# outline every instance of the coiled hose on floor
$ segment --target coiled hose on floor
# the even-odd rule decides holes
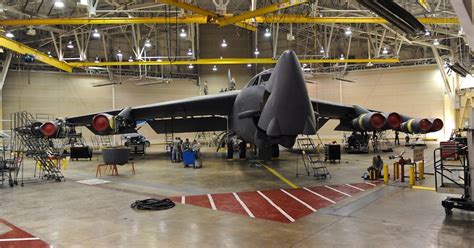
[[[138,200],[131,204],[131,208],[139,210],[164,210],[172,208],[176,205],[175,204],[174,202],[167,198],[160,200],[161,199],[151,198],[150,199],[140,200]]]

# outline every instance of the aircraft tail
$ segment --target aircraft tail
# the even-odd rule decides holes
[[[227,86],[228,91],[236,90],[235,89],[236,84],[235,83],[235,79],[232,77],[230,69],[228,69],[228,88]]]

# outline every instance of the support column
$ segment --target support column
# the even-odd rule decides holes
[[[2,121],[0,121],[0,130],[3,130],[3,120],[7,119],[9,118],[3,118],[3,87],[5,83],[6,76],[8,71],[12,56],[12,53],[9,51],[5,51],[7,54],[5,60],[3,61],[3,65],[2,70],[0,74],[0,117]]]

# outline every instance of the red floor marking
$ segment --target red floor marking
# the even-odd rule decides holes
[[[286,191],[297,197],[301,200],[305,202],[317,210],[328,206],[332,205],[332,203],[309,192],[303,189],[288,189]]]
[[[185,199],[185,204],[189,204],[193,205],[207,208],[211,208],[211,204],[210,203],[207,195],[197,195],[195,196],[186,196]]]
[[[347,196],[344,195],[332,190],[327,188],[323,186],[318,186],[316,187],[311,187],[307,188],[326,197],[336,202],[341,200],[347,197]]]
[[[249,215],[245,211],[240,204],[231,193],[226,193],[224,194],[212,194],[213,199],[217,209],[218,210],[235,213],[247,216]]]
[[[374,188],[375,186],[370,185],[365,183],[351,183],[351,185],[352,185],[365,190]]]
[[[0,247],[5,247],[14,248],[18,247],[39,248],[46,248],[50,247],[49,244],[39,239],[37,240],[18,240],[6,241],[9,239],[37,238],[29,233],[19,228],[3,219],[0,219],[0,222],[11,229],[11,231],[5,233],[0,236]]]
[[[237,194],[242,201],[246,204],[250,211],[254,214],[256,218],[258,218],[288,223],[292,222],[289,220],[275,208],[256,192],[242,192]]]
[[[310,210],[302,204],[298,202],[289,196],[279,190],[272,190],[270,191],[262,191],[262,193],[266,195],[269,198],[285,212],[293,218],[296,219],[300,218],[309,214],[313,212]]]
[[[329,185],[330,187],[343,192],[348,194],[352,196],[353,195],[361,192],[361,191],[351,187],[344,185]]]

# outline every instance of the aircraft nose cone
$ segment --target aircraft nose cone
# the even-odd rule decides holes
[[[279,59],[274,69],[266,86],[266,89],[270,94],[262,111],[258,125],[261,129],[266,130],[267,135],[271,136],[308,134],[306,135],[315,134],[315,119],[314,112],[308,94],[301,67],[296,55],[293,51],[289,50],[283,53]]]

